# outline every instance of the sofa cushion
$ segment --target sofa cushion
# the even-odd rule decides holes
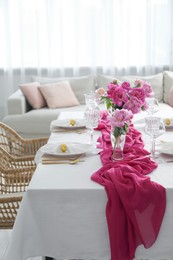
[[[104,75],[99,74],[97,77],[97,86],[98,88],[102,88],[107,89],[108,84],[111,82],[114,82],[112,81],[118,78],[116,76],[112,76]]]
[[[40,83],[38,82],[34,82],[32,83],[27,83],[19,85],[20,88],[26,98],[28,102],[34,109],[38,109],[43,107],[46,106],[46,102],[43,96],[39,90],[38,88],[40,85]]]
[[[169,93],[170,90],[173,85],[173,72],[171,71],[164,71],[163,76],[163,84],[164,88],[163,99],[165,103],[168,103],[168,99]]]
[[[107,88],[108,84],[114,80],[116,79],[121,82],[126,81],[130,83],[133,87],[133,84],[136,79],[140,79],[145,81],[149,83],[152,87],[155,94],[155,97],[159,100],[157,101],[162,101],[163,99],[163,74],[161,73],[158,74],[149,76],[112,76],[98,75],[97,79],[98,87],[100,87]]]
[[[49,108],[55,108],[66,107],[75,106],[79,105],[79,103],[73,92],[73,91],[68,81],[60,81],[62,82],[48,84],[40,86],[39,89],[43,95]]]
[[[95,91],[95,82],[93,74],[88,76],[79,77],[65,78],[53,78],[41,77],[33,76],[32,79],[33,81],[37,81],[41,84],[54,83],[64,80],[68,80],[76,97],[80,104],[85,104],[84,92],[85,93],[89,93],[93,91]]]
[[[172,86],[169,91],[168,94],[168,104],[173,107],[173,86]]]

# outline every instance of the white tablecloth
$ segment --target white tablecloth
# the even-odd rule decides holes
[[[66,259],[85,259],[110,260],[109,242],[105,212],[107,197],[104,188],[90,179],[91,174],[101,167],[99,155],[88,155],[83,162],[73,165],[46,165],[38,164],[37,168],[22,202],[15,224],[12,234],[12,238],[3,260],[22,260],[32,256],[50,256],[59,260]],[[149,249],[144,249],[143,246],[138,247],[136,253],[136,259],[173,259],[173,248],[172,244],[173,232],[173,163],[162,163],[154,172],[150,174],[152,180],[161,184],[166,188],[167,200],[166,211],[158,238],[154,245]],[[89,137],[88,133],[52,133],[49,142],[64,141],[68,141],[89,142]],[[164,137],[168,138],[171,134],[170,132]],[[95,139],[96,139],[99,133],[95,133]],[[61,114],[63,118],[67,114]]]

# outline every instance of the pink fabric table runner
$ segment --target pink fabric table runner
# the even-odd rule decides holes
[[[125,156],[123,160],[115,162],[111,162],[112,148],[110,138],[110,129],[107,118],[107,113],[102,113],[102,119],[97,130],[101,130],[102,135],[98,140],[99,144],[98,147],[103,149],[100,156],[103,166],[96,172],[92,175],[91,179],[96,182],[104,186],[107,194],[108,200],[106,208],[106,214],[109,233],[111,256],[111,260],[129,260],[134,259],[136,247],[142,243],[147,249],[154,243],[158,235],[166,207],[166,193],[164,187],[150,180],[150,177],[146,175],[152,172],[158,165],[154,162],[146,155],[150,154],[144,149],[144,144],[141,137],[141,133],[134,128],[132,124],[130,127],[130,131],[127,133],[124,151]]]

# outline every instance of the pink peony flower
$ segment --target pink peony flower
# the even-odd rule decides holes
[[[143,86],[144,81],[139,79],[137,79],[136,81],[135,79],[134,86],[134,87],[138,87],[139,88]]]
[[[141,101],[142,101],[143,104],[145,101],[145,94],[143,89],[141,88],[133,88],[130,92],[130,94],[129,92],[130,97],[135,97]]]
[[[119,107],[123,106],[123,104],[127,102],[128,98],[127,94],[127,90],[123,88],[121,87],[123,86],[117,86],[113,93],[112,92],[112,97],[114,105],[117,105]]]
[[[124,82],[121,84],[122,88],[126,89],[128,92],[131,88],[130,83],[128,82]]]
[[[142,87],[142,88],[144,92],[146,97],[151,97],[153,95],[153,91],[151,85],[145,82],[144,83]]]
[[[108,98],[113,98],[114,93],[116,92],[121,85],[120,85],[117,83],[115,84],[111,82],[108,86],[107,95]]]
[[[122,110],[116,109],[111,117],[109,117],[111,127],[116,128],[114,127],[118,127],[121,128],[125,126],[125,124],[129,124],[130,122],[131,117],[132,119],[132,112],[126,109],[120,109]]]
[[[112,98],[113,93],[116,87],[117,86],[112,83],[111,82],[108,86],[107,95],[108,98]]]
[[[98,88],[95,92],[97,96],[104,96],[106,94],[106,90],[103,88]]]
[[[143,102],[135,96],[132,96],[126,103],[124,106],[124,108],[129,110],[134,114],[136,114],[140,112],[141,110],[141,108],[144,103],[145,102]]]

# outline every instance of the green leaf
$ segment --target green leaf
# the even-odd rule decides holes
[[[124,127],[125,132],[128,132],[129,128],[129,125],[126,123]]]
[[[114,130],[114,135],[116,139],[121,133],[121,128],[117,127],[115,127]]]
[[[125,135],[126,133],[125,129],[123,127],[121,130],[121,134]]]
[[[145,111],[145,107],[143,105],[141,108],[142,111]]]
[[[109,98],[105,97],[105,101],[107,109],[111,108],[112,106],[112,104]]]

